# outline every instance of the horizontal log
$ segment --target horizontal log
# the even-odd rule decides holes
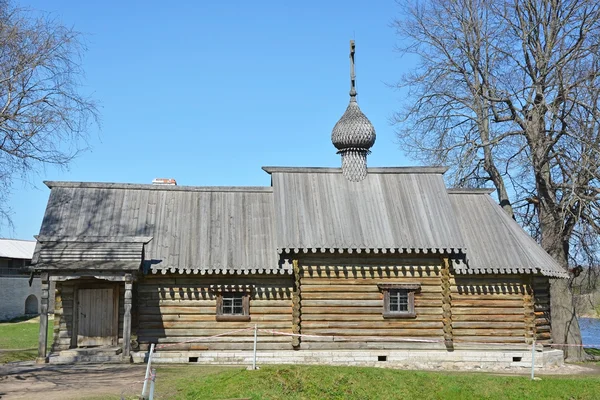
[[[190,329],[180,328],[158,329],[139,329],[139,335],[142,336],[171,337],[207,337],[217,335],[226,334],[227,337],[242,337],[244,336],[253,337],[254,333],[252,329],[245,331],[230,333],[229,332],[233,330],[231,328],[221,329]],[[264,337],[270,337],[274,335],[259,331],[257,336]],[[279,329],[283,332],[291,333],[291,325],[286,329]],[[259,327],[259,329],[271,329],[267,327],[263,328]],[[253,328],[250,323],[247,328]]]
[[[156,352],[164,355],[168,357],[169,352],[186,351],[234,350],[245,350],[249,351],[253,350],[253,342],[239,343],[214,343],[185,344],[177,344],[162,348],[159,348]],[[279,343],[275,342],[265,342],[257,341],[257,351],[280,350],[292,350],[291,340],[288,342]],[[140,351],[147,351],[149,347],[149,344],[140,344]],[[192,353],[188,356],[194,356]]]
[[[536,326],[543,325],[549,325],[551,322],[549,318],[545,317],[540,317],[542,318],[535,318],[535,320],[534,321]]]
[[[183,307],[167,306],[159,307],[139,306],[139,315],[164,314],[216,314],[216,306],[210,307]],[[256,307],[250,304],[250,314],[292,314],[291,306],[287,307]]]
[[[147,315],[143,314],[138,317],[140,322],[141,323],[161,321],[197,322],[200,321],[215,321],[215,313],[207,315],[185,314],[180,315],[174,314],[155,314]],[[291,323],[292,319],[291,313],[284,314],[251,314],[251,321],[258,322],[283,321]]]
[[[303,313],[301,317],[303,325],[308,321],[381,321],[385,321],[380,308],[377,314],[311,314]],[[412,321],[442,321],[441,312],[432,315],[424,314],[418,314]]]
[[[348,292],[344,291],[332,291],[324,290],[316,292],[305,291],[303,286],[301,293],[301,299],[354,299],[358,298],[367,300],[382,299],[383,297],[383,292],[378,290],[366,292],[360,292],[352,291]],[[423,299],[442,299],[442,292],[441,288],[434,287],[430,287],[430,289],[435,289],[428,291],[417,291],[416,296]],[[335,286],[331,286],[331,288],[336,288]],[[366,286],[358,286],[361,287],[368,287]]]
[[[190,342],[203,344],[204,343],[253,343],[254,339],[253,333],[251,336],[224,336],[207,339],[203,339],[197,336],[172,336],[166,337],[161,334],[151,336],[144,331],[140,331],[138,334],[138,342],[141,343],[161,343],[159,344]],[[290,336],[259,335],[257,338],[258,342],[266,343],[270,342],[272,343],[281,342],[290,343]]]
[[[300,350],[352,350],[356,349],[365,350],[369,349],[370,350],[447,350],[444,344],[440,342],[431,343],[411,342],[392,342],[372,341],[350,342],[328,342],[302,341],[300,344]]]
[[[524,333],[523,329],[497,329],[493,327],[490,327],[482,329],[475,329],[453,328],[453,334],[455,337],[464,336],[516,336],[523,337]]]
[[[480,321],[474,322],[466,321],[453,321],[452,325],[454,329],[464,328],[479,329],[525,329],[525,322],[502,322]]]
[[[328,322],[324,321],[302,321],[302,327],[303,331],[311,329],[328,328],[339,328],[340,330],[348,328],[357,329],[385,329],[389,328],[408,329],[425,329],[432,328],[439,329],[443,328],[443,323],[441,320],[436,322],[426,321],[417,321],[414,319],[398,319],[396,320],[381,320],[377,322],[371,321],[332,321]]]
[[[386,329],[352,329],[348,328],[344,329],[329,329],[325,328],[319,329],[305,328],[303,327],[302,332],[303,334],[312,335],[335,336],[374,336],[378,337],[381,336],[402,337],[415,336],[426,337],[443,335],[443,331],[440,329],[410,329],[406,328]]]
[[[523,300],[513,301],[515,300],[469,300],[461,298],[458,299],[454,297],[452,299],[452,307],[490,307],[513,308],[521,308],[522,313]]]
[[[454,307],[453,305],[452,310],[453,317],[455,315],[479,315],[502,314],[516,314],[523,315],[524,311],[522,307],[520,308],[505,308],[473,307]]]
[[[143,329],[220,329],[231,330],[250,327],[254,325],[249,322],[216,321],[213,317],[213,321],[189,322],[175,321],[165,322],[167,321],[159,322],[144,322]],[[287,330],[291,329],[291,322],[261,322],[259,327],[267,329]]]
[[[464,336],[458,337],[454,336],[454,343],[468,343],[472,344],[479,343],[516,343],[525,343],[525,337],[511,336]],[[488,347],[489,351],[497,347]],[[499,349],[503,349],[500,346]]]
[[[351,308],[356,307],[383,307],[383,299],[377,300],[364,300],[360,299],[354,300],[308,300],[302,299],[302,307],[347,307]],[[417,295],[415,295],[415,306],[426,307],[442,307],[442,299],[436,300],[430,300],[422,299]]]
[[[491,323],[496,322],[513,322],[524,321],[524,315],[521,313],[517,313],[513,314],[457,314],[453,314],[452,317],[453,321],[483,321]]]
[[[302,319],[305,315],[316,314],[381,314],[383,310],[383,307],[313,307],[307,307],[303,305],[302,308]],[[422,314],[432,314],[441,315],[442,311],[441,307],[415,307],[415,311],[417,315]]]
[[[412,344],[425,343],[431,345],[444,342],[443,332],[439,331],[437,336],[426,336],[422,335],[418,336],[381,336],[367,335],[363,336],[345,335],[326,335],[314,337],[312,336],[306,336],[302,338],[302,343],[316,342],[327,343],[341,343],[350,345],[352,343],[358,343],[362,344],[367,343],[407,343]]]

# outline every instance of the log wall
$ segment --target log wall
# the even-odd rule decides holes
[[[311,337],[302,337],[300,349],[359,349],[444,348],[442,279],[441,274],[442,261],[438,258],[397,259],[387,259],[383,257],[363,257],[333,258],[304,257],[299,260],[300,268],[300,295],[301,315],[300,319],[301,333],[307,335],[327,336],[325,338]],[[419,283],[422,289],[414,295],[416,317],[404,319],[383,319],[383,294],[377,286],[381,283]],[[434,340],[434,343],[426,343],[403,341],[398,339],[415,339]]]
[[[455,277],[455,285],[451,286],[452,296],[452,312],[454,341],[456,345],[478,343],[525,344],[531,343],[531,338],[533,334],[533,306],[531,277],[515,275],[474,275],[468,276],[460,275]]]
[[[548,277],[539,276],[532,279],[533,285],[533,304],[535,320],[535,331],[536,341],[543,344],[552,344],[551,331],[550,302],[550,286]]]
[[[146,275],[135,284],[137,311],[137,335],[141,350],[147,350],[150,343],[158,343],[160,351],[213,350],[227,349],[232,350],[252,350],[254,332],[251,330],[205,340],[201,339],[235,330],[257,326],[261,329],[267,329],[292,333],[292,301],[294,280],[292,276],[211,276],[181,275],[177,276],[161,275]],[[229,321],[216,321],[216,287],[227,287],[234,288],[241,286],[250,287],[250,321],[237,322]],[[258,332],[258,349],[292,349],[292,342],[290,336],[276,336],[263,332]]]

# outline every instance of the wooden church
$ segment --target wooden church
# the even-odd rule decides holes
[[[269,187],[205,187],[179,186],[168,180],[153,185],[79,182],[46,182],[51,192],[37,242],[32,268],[41,273],[43,284],[39,360],[54,362],[93,361],[143,361],[152,343],[156,346],[153,362],[246,363],[252,357],[255,336],[259,363],[487,363],[517,365],[531,359],[531,345],[535,342],[539,366],[562,362],[562,351],[551,349],[549,279],[567,277],[566,272],[494,202],[488,189],[446,189],[442,167],[367,168],[366,158],[375,140],[375,129],[357,105],[354,81],[354,46],[351,42],[351,86],[349,106],[332,131],[332,141],[342,159],[341,168],[263,167],[272,179]],[[55,296],[54,337],[46,338],[48,297]],[[49,282],[56,282],[56,293],[49,293]]]

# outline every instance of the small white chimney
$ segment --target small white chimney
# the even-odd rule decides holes
[[[154,178],[152,182],[153,185],[167,185],[176,186],[177,184],[176,180],[172,178]]]

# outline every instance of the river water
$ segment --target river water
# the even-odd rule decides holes
[[[579,321],[583,344],[587,347],[591,347],[600,348],[600,319],[594,318],[579,318]]]

